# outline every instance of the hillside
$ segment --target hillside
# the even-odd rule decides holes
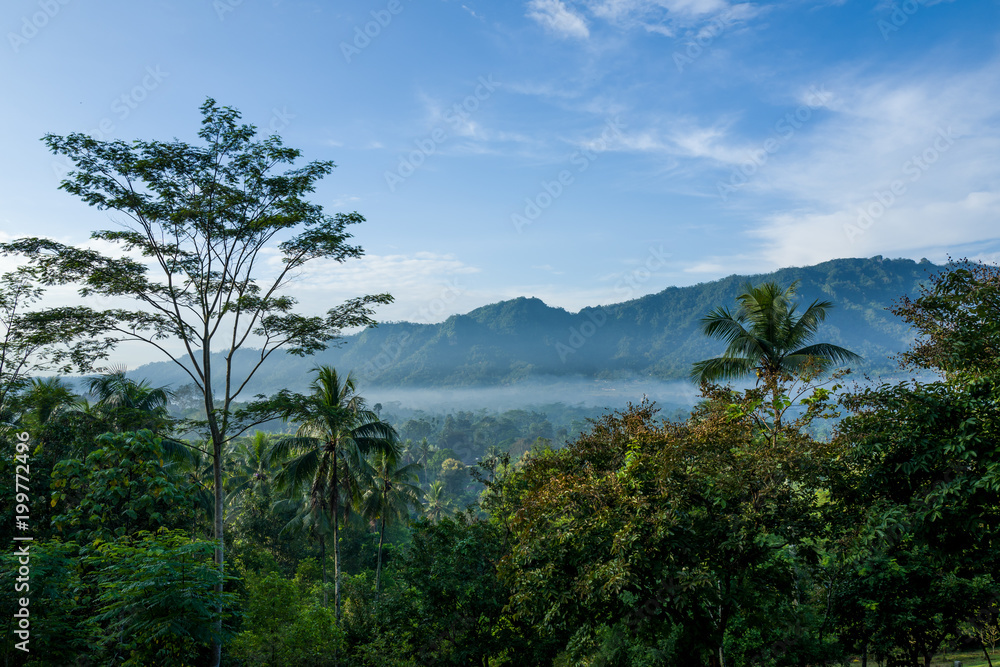
[[[687,287],[669,287],[660,292],[617,304],[587,308],[575,313],[549,306],[536,298],[521,298],[487,305],[437,324],[387,323],[345,338],[341,346],[307,359],[285,355],[259,371],[250,393],[269,393],[285,387],[303,389],[311,367],[321,363],[356,372],[366,387],[464,387],[510,385],[529,380],[584,378],[592,380],[685,380],[692,362],[720,354],[724,346],[701,335],[697,322],[713,307],[732,304],[744,283],[773,279],[784,285],[798,279],[803,306],[815,299],[828,299],[835,304],[817,339],[843,345],[866,358],[855,370],[868,373],[891,372],[895,367],[888,357],[906,348],[913,337],[905,325],[885,309],[904,295],[913,295],[919,284],[941,268],[928,261],[873,259],[838,259],[807,267],[782,269],[769,274],[731,277]],[[184,376],[170,363],[145,364],[133,373],[159,385],[184,385]]]

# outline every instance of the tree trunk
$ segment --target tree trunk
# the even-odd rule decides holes
[[[380,522],[380,531],[378,549],[376,580],[376,601],[379,597],[381,588],[380,576],[382,563],[382,554],[384,538],[385,520],[385,512],[383,507],[382,516]]]
[[[340,627],[340,579],[339,556],[339,484],[337,465],[337,449],[335,445],[333,456],[333,479],[332,499],[333,517],[334,557],[334,575],[335,619],[338,631]],[[335,650],[334,659],[334,663],[335,667],[340,664]]]
[[[981,642],[981,646],[986,657],[988,665],[988,667],[993,667],[991,659],[989,653],[986,648],[985,643]]]
[[[214,493],[214,537],[216,541],[215,562],[219,571],[219,580],[214,589],[220,601],[216,608],[216,618],[213,624],[213,634],[210,659],[210,667],[221,667],[222,648],[221,644],[222,632],[222,607],[221,596],[224,590],[224,494],[222,482],[223,463],[222,450],[225,437],[226,421],[221,429],[214,408],[211,356],[211,335],[206,317],[204,321],[205,326],[202,339],[203,344],[201,354],[203,391],[206,416],[212,441],[212,453]],[[192,362],[196,368],[198,363],[192,352],[188,351]]]
[[[340,579],[339,556],[339,486],[337,450],[335,445],[332,460],[332,498],[334,549],[334,558],[335,618],[339,628],[340,614]]]
[[[212,438],[212,442],[214,497],[214,536],[216,541],[215,556],[215,562],[219,571],[219,580],[214,587],[215,593],[219,596],[220,602],[216,607],[216,618],[213,624],[214,635],[212,639],[210,663],[212,667],[220,667],[222,651],[221,641],[222,631],[222,613],[221,598],[224,588],[224,499],[222,479],[222,451],[223,435],[219,427],[214,411],[214,403],[210,391],[210,384],[206,383],[206,403],[207,417]],[[208,376],[206,363],[206,378]]]
[[[323,593],[323,604],[324,608],[328,608],[328,595],[327,584],[328,580],[327,575],[325,545],[325,536],[321,534],[320,537],[321,557],[322,565]]]

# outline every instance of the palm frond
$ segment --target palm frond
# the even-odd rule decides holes
[[[721,357],[693,363],[691,378],[698,383],[707,382],[709,383],[742,378],[754,370],[753,362],[747,359]]]

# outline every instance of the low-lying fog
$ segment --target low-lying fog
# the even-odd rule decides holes
[[[508,410],[557,403],[573,406],[624,408],[629,401],[637,405],[645,396],[667,412],[669,408],[692,407],[699,398],[698,386],[686,381],[664,381],[646,378],[601,380],[579,377],[573,378],[552,377],[527,380],[510,385],[455,387],[424,387],[368,386],[359,389],[371,405],[377,403],[388,404],[397,403],[403,408],[433,412],[448,412],[456,410]],[[850,375],[840,381],[846,391],[878,385],[883,382],[895,383],[905,378],[901,374],[888,377],[870,377]],[[753,383],[732,383],[735,389],[749,388]],[[934,381],[932,376],[923,376],[922,381]]]
[[[556,403],[594,407],[623,408],[629,402],[640,403],[644,396],[662,406],[693,406],[698,396],[698,388],[691,382],[642,379],[628,380],[597,380],[582,378],[553,378],[526,381],[511,385],[493,386],[416,388],[412,387],[371,386],[361,389],[370,404],[377,402],[385,404],[398,402],[403,407],[435,412],[457,410],[507,410]]]

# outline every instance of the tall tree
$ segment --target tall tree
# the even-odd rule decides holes
[[[756,376],[771,396],[775,428],[780,421],[783,407],[779,397],[789,376],[812,375],[836,363],[859,361],[860,356],[840,346],[828,343],[810,343],[833,304],[828,301],[814,300],[801,314],[797,314],[798,304],[793,301],[798,289],[798,280],[785,288],[774,282],[767,282],[757,286],[747,283],[742,294],[737,299],[739,306],[735,312],[724,306],[717,307],[701,320],[703,331],[707,336],[725,341],[728,345],[722,356],[697,362],[692,367],[691,378],[701,384]]]
[[[446,498],[444,483],[440,481],[431,482],[428,492],[424,496],[424,500],[426,504],[423,515],[433,522],[437,522],[446,517],[451,516],[452,508],[450,501]]]
[[[796,314],[797,304],[793,302],[798,286],[797,281],[784,289],[774,281],[755,286],[747,282],[743,293],[738,297],[739,307],[734,313],[724,306],[719,306],[701,320],[704,333],[710,337],[722,339],[728,344],[723,356],[698,362],[693,367],[691,377],[699,382],[738,379],[754,375],[766,382],[783,374],[798,371],[813,359],[826,364],[851,362],[861,360],[858,355],[842,347],[827,343],[808,344],[834,304],[828,301],[814,301],[800,315]]]
[[[362,492],[358,472],[367,467],[365,457],[377,453],[397,457],[398,438],[393,428],[367,408],[364,398],[357,393],[354,378],[349,374],[342,378],[333,367],[322,366],[315,369],[316,377],[311,384],[312,394],[304,395],[283,392],[275,403],[281,406],[283,419],[298,423],[297,435],[281,439],[274,447],[273,456],[289,458],[277,476],[278,484],[289,489],[307,488],[310,506],[317,515],[328,516],[332,524],[334,551],[334,577],[335,617],[340,620],[340,567],[338,529],[345,498],[356,507]]]
[[[411,483],[416,479],[420,466],[415,463],[399,466],[396,458],[386,453],[376,452],[372,461],[373,475],[371,479],[371,487],[364,493],[362,511],[365,517],[379,522],[379,539],[377,555],[376,584],[376,594],[380,594],[381,584],[382,558],[385,528],[388,521],[408,520],[410,509],[421,509],[420,489]]]
[[[224,564],[222,463],[225,443],[272,414],[246,413],[243,420],[233,411],[233,403],[267,359],[280,348],[299,356],[325,349],[344,328],[373,325],[371,305],[392,301],[388,293],[352,298],[321,317],[295,313],[296,299],[280,292],[309,263],[320,259],[339,263],[362,255],[361,247],[348,244],[348,226],[365,220],[357,213],[329,215],[305,198],[334,167],[332,161],[316,161],[278,173],[274,169],[297,162],[301,151],[284,146],[277,135],[258,140],[255,126],[239,124],[240,112],[209,99],[202,106],[201,145],[155,141],[99,141],[83,133],[44,137],[52,152],[67,156],[76,166],[60,187],[91,205],[122,214],[123,228],[93,232],[91,239],[113,243],[129,255],[118,258],[40,238],[25,238],[0,246],[0,253],[26,256],[39,277],[47,284],[79,283],[81,296],[96,295],[132,299],[138,308],[82,312],[109,332],[109,343],[138,340],[156,348],[183,369],[202,396],[207,416],[203,426],[211,441],[214,482],[216,560],[221,572]],[[235,356],[247,346],[254,346],[251,367],[241,378],[234,370]],[[213,666],[221,662],[221,645],[214,646]],[[175,353],[167,340],[179,341],[182,352]],[[212,353],[221,350],[221,370]],[[281,260],[276,266],[271,260],[275,251]]]
[[[44,141],[54,153],[67,156],[76,166],[60,187],[91,205],[122,214],[124,228],[94,232],[90,238],[115,244],[123,251],[143,256],[142,262],[128,256],[117,258],[39,238],[25,238],[0,246],[4,254],[23,254],[45,284],[80,283],[80,294],[130,298],[137,303],[137,310],[77,311],[109,332],[107,343],[132,340],[150,344],[184,369],[203,397],[212,451],[215,497],[216,561],[221,572],[224,564],[222,457],[225,443],[264,418],[259,413],[242,421],[231,407],[259,367],[279,348],[300,356],[322,350],[338,337],[342,328],[372,325],[370,305],[392,301],[388,293],[351,299],[320,317],[294,313],[296,300],[280,291],[306,264],[316,259],[340,262],[362,255],[361,247],[349,245],[347,227],[365,220],[357,213],[329,215],[305,198],[334,167],[331,161],[316,161],[276,174],[274,168],[296,162],[301,152],[284,146],[278,135],[256,140],[256,127],[238,124],[240,112],[209,99],[202,105],[201,146],[159,141],[99,141],[85,134],[47,135]],[[233,371],[236,353],[250,345],[256,348],[250,369],[242,378]],[[213,352],[222,348],[222,371],[214,367]],[[277,250],[282,264],[271,269],[270,253]],[[221,662],[221,644],[213,649],[213,666]],[[180,341],[182,353],[174,353],[166,340]]]

